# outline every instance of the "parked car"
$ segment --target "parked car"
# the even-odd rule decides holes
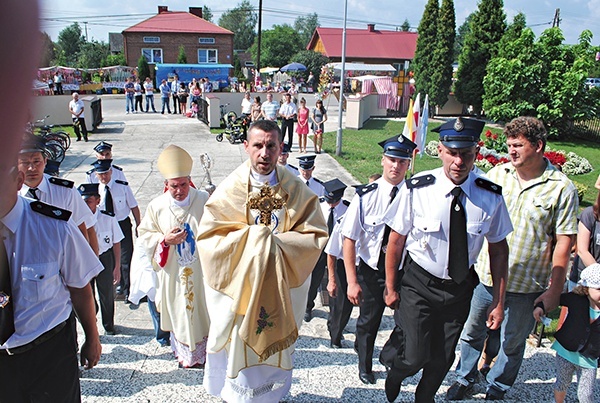
[[[594,87],[600,87],[600,78],[587,78],[586,80],[586,84],[589,88]]]

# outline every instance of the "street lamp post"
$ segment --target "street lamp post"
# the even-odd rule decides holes
[[[343,107],[344,88],[345,76],[345,68],[346,46],[346,30],[347,16],[348,0],[345,0],[344,5],[344,16],[343,25],[342,46],[341,67],[340,86],[339,109],[338,114],[338,118],[339,124],[337,132],[336,141],[336,155],[341,157],[342,149],[342,129]]]

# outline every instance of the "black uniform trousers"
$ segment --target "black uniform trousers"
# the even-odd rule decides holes
[[[336,259],[336,267],[334,272],[337,289],[337,294],[335,298],[329,298],[329,306],[330,310],[327,323],[331,342],[338,345],[341,341],[344,329],[348,322],[352,312],[353,306],[347,297],[347,287],[348,287],[344,263],[342,259]]]
[[[324,274],[326,270],[327,260],[327,255],[322,251],[312,273],[311,282],[308,293],[308,297],[307,301],[306,312],[311,312],[315,305],[314,301],[317,295],[319,287],[321,284]]]
[[[118,223],[125,237],[121,241],[121,277],[120,286],[126,296],[129,296],[130,284],[130,266],[133,253],[133,246],[132,227],[130,218],[128,217]]]
[[[380,325],[383,313],[386,306],[384,300],[383,295],[385,288],[385,271],[383,268],[379,270],[373,269],[360,258],[357,273],[357,279],[362,291],[363,300],[360,305],[360,311],[356,326],[356,333],[355,350],[357,350],[359,359],[359,373],[372,373],[372,361],[375,342]]]
[[[456,346],[470,310],[470,303],[474,288],[479,282],[476,272],[471,269],[471,274],[463,283],[458,284],[451,280],[445,280],[435,277],[417,264],[407,255],[404,267],[405,272],[402,280],[400,294],[401,300],[398,313],[402,332],[402,348],[399,349],[386,383],[400,384],[405,378],[413,375],[422,369],[422,376],[415,393],[415,402],[434,402],[435,395],[454,361]]]
[[[81,398],[77,352],[78,346],[73,334],[73,327],[75,322],[73,314],[65,324],[61,324],[62,328],[49,339],[22,353],[8,356],[5,352],[0,352],[0,403],[29,403],[80,402]]]
[[[293,118],[289,119],[282,119],[281,127],[282,135],[282,141],[285,141],[286,131],[287,130],[289,137],[288,146],[289,144],[290,150],[291,150],[293,143],[293,138],[294,120]]]
[[[104,268],[91,282],[92,290],[97,288],[103,326],[105,330],[110,330],[114,329],[114,299],[113,276],[113,271],[115,264],[115,260],[113,248],[112,247],[100,255],[99,258]]]
[[[178,93],[172,93],[171,96],[173,103],[173,113],[176,114],[181,113],[181,111],[179,105],[179,96],[176,94]],[[178,111],[179,109],[179,113]]]

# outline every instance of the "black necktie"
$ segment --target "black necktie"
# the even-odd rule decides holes
[[[330,210],[327,223],[328,229],[328,235],[331,235],[334,225],[334,207],[331,207]]]
[[[110,190],[108,186],[105,186],[105,210],[110,213],[114,213],[114,206],[112,196]]]
[[[306,182],[307,187],[308,185],[309,187],[309,183],[310,183],[308,179]]]
[[[469,271],[469,261],[466,222],[466,216],[464,208],[459,198],[462,192],[461,187],[455,187],[451,192],[453,199],[451,203],[450,220],[449,249],[449,256],[448,271],[450,276],[455,282],[461,284],[466,278]]]
[[[9,261],[3,239],[0,235],[0,344],[4,344],[15,331],[14,322],[14,314],[12,290],[11,285]]]
[[[385,225],[381,251],[384,253],[386,251],[390,233],[391,233],[391,229],[392,228],[387,225]],[[390,199],[388,205],[392,203],[398,192],[398,187],[394,185],[390,193]]]
[[[26,196],[36,200],[39,200],[37,193],[38,188],[34,187],[33,188],[29,188],[29,189],[26,194]]]

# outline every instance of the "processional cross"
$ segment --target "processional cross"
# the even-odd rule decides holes
[[[272,187],[265,183],[261,188],[259,192],[254,192],[249,195],[248,200],[248,207],[253,210],[258,210],[260,219],[259,220],[260,223],[266,226],[271,226],[271,215],[274,210],[281,209],[285,204],[282,198],[274,192]]]

